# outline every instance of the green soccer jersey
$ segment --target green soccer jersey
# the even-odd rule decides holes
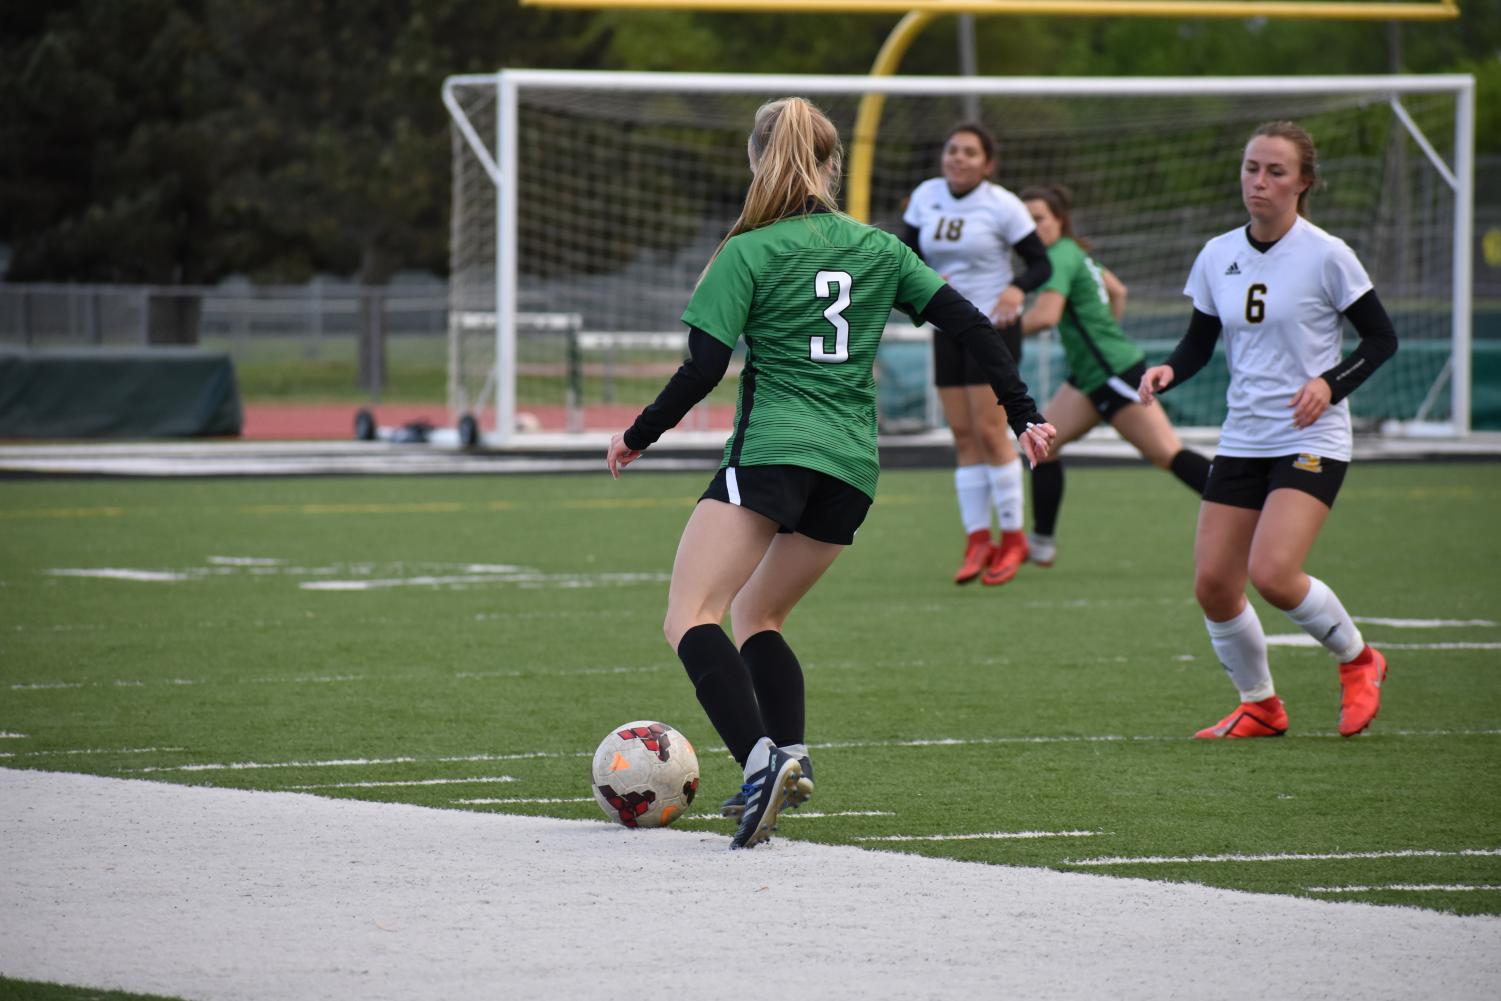
[[[893,306],[915,318],[944,282],[895,236],[839,214],[822,212],[790,218],[738,235],[727,242],[696,289],[682,318],[732,348],[742,335],[746,342],[745,364],[740,377],[734,431],[726,445],[722,466],[794,465],[824,472],[874,497],[878,476],[876,390],[872,369],[881,337]]]
[[[1038,291],[1054,291],[1065,297],[1065,308],[1057,328],[1074,385],[1087,395],[1100,388],[1114,375],[1118,375],[1144,359],[1144,352],[1125,336],[1110,310],[1107,290],[1099,267],[1072,238],[1062,237],[1047,250],[1053,271],[1051,277]]]

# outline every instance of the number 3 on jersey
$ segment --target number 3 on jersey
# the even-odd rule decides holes
[[[829,350],[828,335],[818,335],[810,338],[810,358],[814,361],[826,363],[843,363],[849,359],[849,325],[842,313],[850,305],[852,280],[848,273],[841,271],[818,271],[815,281],[815,294],[817,299],[827,299],[834,295],[835,301],[823,311],[823,316],[834,326],[835,332],[833,351]]]

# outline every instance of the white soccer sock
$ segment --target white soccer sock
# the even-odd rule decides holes
[[[1362,635],[1334,592],[1318,579],[1310,576],[1310,588],[1302,602],[1296,608],[1284,612],[1291,620],[1319,642],[1343,663],[1353,660],[1360,654],[1365,645]]]
[[[1252,605],[1248,601],[1241,613],[1231,620],[1219,623],[1205,617],[1205,624],[1214,650],[1230,679],[1240,694],[1242,702],[1256,702],[1271,697],[1275,692],[1269,669],[1265,635]]]
[[[771,751],[775,746],[770,737],[763,737],[757,741],[747,756],[744,772],[744,778],[748,782],[768,766]]]
[[[989,531],[991,524],[990,508],[991,500],[991,485],[986,466],[978,464],[957,467],[955,471],[955,486],[961,517],[966,534],[982,530]]]
[[[1024,523],[1024,498],[1022,464],[1021,459],[1017,458],[1008,463],[997,466],[986,466],[991,495],[997,513],[1000,529],[1004,532],[1020,531]]]

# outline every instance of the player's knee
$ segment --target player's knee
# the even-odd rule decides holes
[[[731,614],[731,626],[734,636],[741,642],[759,633],[769,630],[780,631],[785,620],[785,616],[774,615],[762,610],[755,611],[738,610],[732,605]]]
[[[1242,581],[1210,572],[1200,571],[1195,574],[1194,588],[1196,600],[1209,617],[1221,621],[1233,617],[1238,611],[1244,585]]]
[[[1297,606],[1302,596],[1298,591],[1303,590],[1300,569],[1283,561],[1272,558],[1253,558],[1250,567],[1250,579],[1257,592],[1272,605],[1279,608],[1292,608]]]
[[[1167,471],[1171,469],[1173,456],[1180,450],[1177,446],[1169,449],[1150,447],[1142,451],[1143,455],[1152,465],[1161,470]]]

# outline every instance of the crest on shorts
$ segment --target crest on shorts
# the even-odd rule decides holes
[[[1320,456],[1307,453],[1300,453],[1293,464],[1294,468],[1313,473],[1322,473]]]

